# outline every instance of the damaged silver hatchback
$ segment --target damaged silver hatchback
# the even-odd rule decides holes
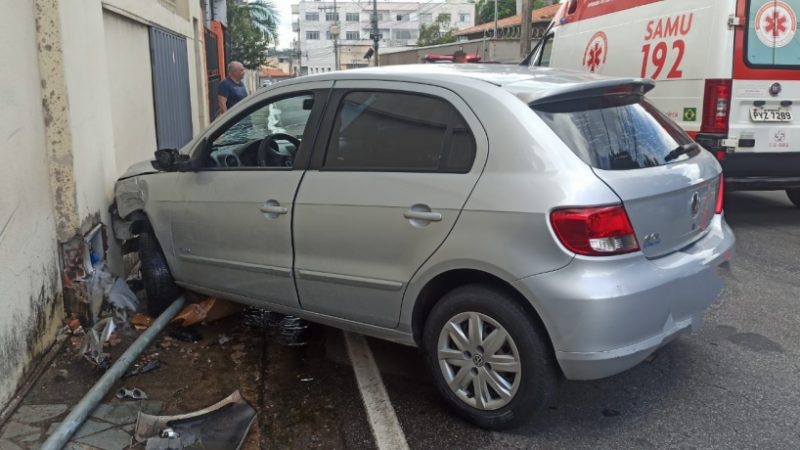
[[[475,65],[425,65],[356,70],[304,77],[274,85],[242,101],[181,150],[159,150],[155,161],[134,166],[117,182],[115,231],[130,250],[138,249],[151,312],[160,312],[183,288],[422,348],[438,389],[454,411],[483,428],[510,427],[532,417],[552,400],[558,378],[585,380],[610,376],[632,367],[684,331],[699,327],[705,310],[722,289],[717,270],[731,259],[735,239],[722,214],[722,175],[717,161],[643,97],[654,86],[649,80],[603,78],[557,70]]]

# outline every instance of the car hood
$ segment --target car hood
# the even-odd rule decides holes
[[[148,159],[132,164],[123,175],[119,177],[120,180],[137,176],[147,174],[159,172],[152,166],[152,160]]]

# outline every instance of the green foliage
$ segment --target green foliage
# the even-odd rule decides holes
[[[425,46],[451,43],[456,41],[456,37],[453,33],[458,30],[451,26],[447,17],[439,14],[436,21],[430,24],[425,25],[425,24],[420,25],[419,34],[417,41],[417,46]]]
[[[494,0],[478,0],[476,7],[476,24],[479,24],[494,21]],[[516,0],[497,0],[498,5],[498,20],[516,15]],[[547,3],[542,0],[533,0],[533,10],[543,7]]]
[[[256,69],[266,63],[268,46],[277,43],[277,33],[278,15],[271,0],[227,0],[228,30],[230,41],[231,59],[240,61],[247,69]]]

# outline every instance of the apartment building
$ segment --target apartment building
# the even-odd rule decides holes
[[[294,32],[298,35],[294,45],[300,56],[300,75],[311,74],[368,66],[371,60],[365,57],[371,46],[373,4],[372,0],[357,0],[332,2],[309,0],[304,0],[292,6]],[[445,18],[453,28],[460,30],[472,27],[475,22],[475,5],[467,0],[439,0],[416,2],[397,2],[381,0],[377,2],[377,17],[381,48],[409,48],[416,45],[421,25]]]

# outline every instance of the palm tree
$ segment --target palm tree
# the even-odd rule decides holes
[[[277,31],[279,16],[272,0],[228,0],[228,10],[229,17],[239,15],[246,15],[253,27],[263,33],[267,40],[273,43],[277,43],[278,36]]]

